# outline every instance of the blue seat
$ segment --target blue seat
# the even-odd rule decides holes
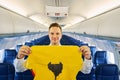
[[[34,43],[32,42],[25,42],[25,45],[30,47],[34,45]]]
[[[59,42],[63,45],[72,45],[81,46],[80,41],[69,36],[65,35],[63,35],[61,41]]]
[[[104,64],[97,66],[95,72],[96,80],[119,80],[119,73],[118,66],[115,64]]]
[[[6,63],[11,63],[9,64],[13,65],[13,62],[16,57],[17,53],[17,52],[22,45],[15,46],[17,47],[17,50],[11,49],[5,49],[4,53],[5,55],[3,62]],[[14,80],[15,79],[16,80],[33,80],[33,78],[32,74],[28,69],[27,71],[21,72],[15,72],[15,77],[16,78],[12,79],[9,80]],[[2,80],[1,77],[0,80]]]
[[[96,52],[96,46],[88,46],[90,47],[92,58],[93,56],[93,59]]]
[[[80,46],[88,46],[88,43],[79,42],[81,43]]]
[[[101,64],[107,64],[107,59],[106,55],[107,57],[107,52],[105,51],[96,51],[95,55],[94,56],[94,61],[95,67]]]
[[[50,41],[48,35],[44,35],[46,36],[43,36],[30,42],[26,42],[25,45],[30,46],[30,47],[34,45],[49,45],[50,43]]]
[[[3,63],[9,63],[13,64],[13,62],[16,57],[17,53],[15,49],[5,49],[4,52],[4,58]]]
[[[33,76],[31,71],[29,70],[27,70],[23,72],[16,72],[15,76],[15,80],[33,80],[34,76]]]
[[[41,38],[43,39],[40,41],[40,45],[49,45],[50,44],[50,40],[48,35],[45,36]]]
[[[14,66],[12,64],[6,63],[0,63],[0,80],[14,80],[15,70]]]
[[[71,42],[67,39],[65,35],[63,35],[61,41],[59,42],[63,45],[71,45]]]

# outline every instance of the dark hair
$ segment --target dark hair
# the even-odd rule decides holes
[[[52,23],[49,27],[49,31],[50,29],[50,28],[54,27],[58,27],[62,32],[62,30],[61,26],[57,23]]]

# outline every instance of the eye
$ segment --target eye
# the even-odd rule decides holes
[[[56,33],[56,35],[59,35],[61,33]]]
[[[54,35],[54,33],[49,33],[52,35]]]

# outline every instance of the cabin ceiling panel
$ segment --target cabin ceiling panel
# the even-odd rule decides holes
[[[62,24],[67,25],[71,26],[75,24],[85,20],[95,16],[103,13],[110,10],[115,8],[119,6],[120,6],[120,0],[0,0],[0,6],[1,6],[7,9],[12,10],[12,11],[17,13],[28,18],[35,20],[37,20],[36,22],[42,23],[43,24],[48,25],[52,22],[59,22],[62,26]],[[68,16],[66,17],[50,17],[46,16],[45,11],[45,6],[49,6],[62,7],[68,7]],[[70,25],[70,23],[75,23],[73,24]]]

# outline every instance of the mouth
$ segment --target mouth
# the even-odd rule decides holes
[[[56,41],[58,39],[55,38],[52,40]]]

